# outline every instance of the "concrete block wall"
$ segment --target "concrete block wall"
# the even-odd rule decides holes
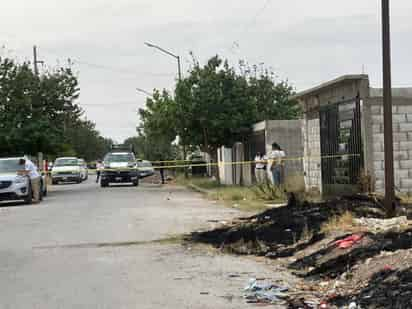
[[[306,118],[302,123],[302,131],[304,147],[304,155],[303,166],[305,178],[305,184],[306,190],[316,190],[322,192],[321,164],[320,131],[320,125],[319,118],[315,118],[309,119]]]
[[[393,103],[393,135],[395,183],[396,191],[403,193],[412,192],[412,103],[411,99],[394,98]],[[374,176],[375,190],[378,192],[384,192],[384,148],[383,125],[383,108],[381,98],[370,98],[370,110],[371,127],[369,127],[369,134],[371,134],[371,140],[369,143],[372,147],[369,151],[373,153],[368,155],[374,162],[370,165],[373,169],[372,175]]]
[[[230,164],[232,161],[232,149],[223,146],[217,150],[218,154],[218,163],[219,177],[221,184],[228,185],[233,185],[233,172],[232,165]]]
[[[266,122],[266,154],[270,153],[271,149],[271,145],[275,142],[279,144],[281,148],[285,151],[287,159],[285,163],[285,175],[303,175],[303,166],[302,162],[303,152],[302,124],[302,120],[271,120]]]

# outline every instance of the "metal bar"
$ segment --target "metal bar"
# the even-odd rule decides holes
[[[394,191],[394,174],[393,151],[393,136],[392,113],[391,67],[390,32],[390,9],[389,0],[382,0],[382,31],[383,65],[383,96],[384,118],[384,142],[385,176],[385,207],[389,215],[393,214],[394,208],[393,210],[395,196]]]
[[[145,45],[147,45],[149,47],[157,49],[164,53],[165,53],[177,59],[180,57],[178,56],[167,50],[166,50],[159,46],[146,42],[145,41]]]

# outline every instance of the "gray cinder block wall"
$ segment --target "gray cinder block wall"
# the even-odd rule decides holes
[[[393,136],[394,158],[395,184],[395,191],[402,193],[407,193],[412,192],[412,92],[410,97],[399,97],[399,93],[395,88],[393,91],[393,105],[392,109],[393,115]],[[381,96],[371,97],[365,100],[363,108],[365,123],[365,136],[366,144],[365,157],[368,170],[373,178],[373,182],[375,191],[380,192],[384,192],[384,155],[383,100]],[[371,91],[372,95],[377,93],[379,95],[379,89],[378,92]]]
[[[265,149],[266,155],[271,152],[273,143],[277,143],[286,153],[285,168],[285,179],[286,185],[293,182],[294,188],[298,189],[301,183],[303,188],[303,149],[302,120],[267,120],[254,125],[254,132],[264,131]],[[270,180],[271,178],[268,170],[269,178]],[[251,155],[254,156],[255,152]]]

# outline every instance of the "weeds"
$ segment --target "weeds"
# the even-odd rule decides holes
[[[307,222],[306,222],[303,228],[302,233],[300,239],[301,242],[306,242],[313,238],[314,234],[312,230],[309,229]]]
[[[255,196],[259,199],[266,201],[276,201],[281,200],[283,201],[287,199],[286,195],[282,187],[275,186],[268,182],[258,184],[254,187],[251,189],[255,194]]]
[[[322,233],[329,234],[336,231],[341,231],[356,232],[361,230],[360,226],[355,223],[353,214],[351,212],[347,211],[346,212],[339,216],[334,216],[330,218],[327,222],[323,223],[321,227],[321,231]]]

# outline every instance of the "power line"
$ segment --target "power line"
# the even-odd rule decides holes
[[[68,57],[67,59],[71,65],[75,65],[77,64],[86,66],[97,69],[105,70],[113,72],[131,75],[139,76],[140,79],[142,75],[160,77],[169,77],[174,75],[176,74],[170,73],[161,73],[137,71],[133,70],[134,69],[121,68],[105,65],[82,60],[76,57],[77,58],[72,58]],[[61,58],[62,56],[55,53],[47,49],[43,49],[45,52],[51,55]]]
[[[240,37],[245,35],[249,29],[256,25],[256,22],[258,18],[262,15],[267,8],[271,0],[266,0],[263,5],[255,14],[249,23],[247,23],[241,32],[239,36]],[[234,41],[229,49],[233,54],[235,50],[236,49],[240,49],[240,45],[239,42],[241,38],[238,38],[238,39]]]

